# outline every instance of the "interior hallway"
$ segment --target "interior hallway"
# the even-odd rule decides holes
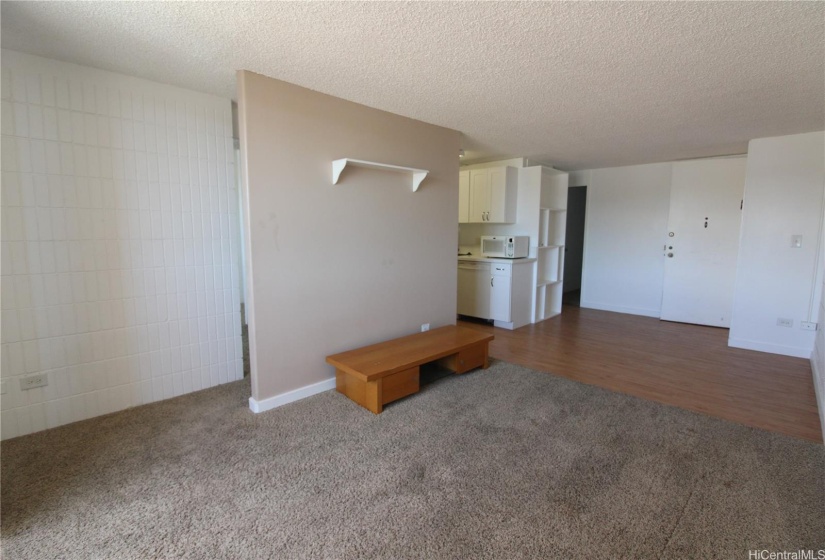
[[[566,306],[560,316],[513,331],[497,329],[482,323],[459,321],[462,325],[493,332],[496,338],[489,346],[492,357],[612,390],[707,414],[747,425],[817,442],[823,442],[809,360],[727,347],[728,330],[724,329],[661,321],[653,318]]]

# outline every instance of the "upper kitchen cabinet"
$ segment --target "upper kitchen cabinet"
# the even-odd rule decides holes
[[[459,223],[516,223],[518,181],[518,169],[510,166],[503,166],[461,171],[459,175]]]

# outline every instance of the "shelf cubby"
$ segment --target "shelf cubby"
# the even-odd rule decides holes
[[[538,244],[537,242],[538,247],[546,247],[549,243],[549,233],[550,213],[550,209],[546,208],[540,208],[539,227]]]
[[[546,290],[544,286],[536,288],[535,301],[535,313],[534,322],[539,322],[546,318],[544,315],[545,307],[545,302]]]
[[[552,245],[537,248],[537,286],[543,286],[560,281],[560,261],[563,247]]]
[[[538,244],[539,247],[558,245],[563,245],[565,240],[566,214],[566,209],[558,208],[540,208]]]

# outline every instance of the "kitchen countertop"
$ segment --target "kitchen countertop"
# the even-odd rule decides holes
[[[489,258],[474,254],[472,255],[458,255],[458,261],[484,262],[497,263],[522,264],[536,262],[537,259],[529,257],[513,259],[505,258]]]

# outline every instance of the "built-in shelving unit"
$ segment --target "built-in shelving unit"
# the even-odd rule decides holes
[[[344,158],[332,161],[332,183],[337,184],[341,174],[347,165],[355,166],[365,168],[393,171],[412,174],[412,192],[417,191],[422,181],[425,179],[429,172],[428,170],[419,169],[388,164],[348,158]]]
[[[538,220],[538,243],[536,249],[536,273],[534,309],[534,323],[560,314],[563,289],[564,254],[567,211],[567,199],[568,175],[549,168],[542,168],[540,192],[540,204]]]

